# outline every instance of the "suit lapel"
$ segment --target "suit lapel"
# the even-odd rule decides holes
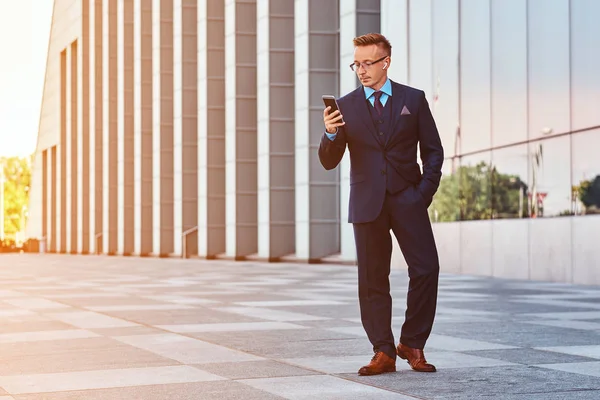
[[[390,126],[391,130],[387,136],[386,144],[390,142],[391,137],[395,135],[397,131],[397,126],[400,121],[401,117],[401,113],[402,109],[405,104],[405,93],[401,85],[391,81],[392,85],[392,111],[391,116],[392,120]]]

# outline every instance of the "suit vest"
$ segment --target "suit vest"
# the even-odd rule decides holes
[[[389,96],[383,109],[382,116],[378,115],[374,107],[368,99],[368,107],[373,125],[377,133],[377,138],[382,148],[382,152],[384,152],[384,147],[393,133],[392,130],[392,108],[393,96]],[[395,170],[387,161],[385,164],[386,178],[386,191],[390,193],[395,193],[408,187],[409,183],[400,175]]]

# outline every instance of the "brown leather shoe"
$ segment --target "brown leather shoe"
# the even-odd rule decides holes
[[[396,372],[396,367],[395,360],[382,352],[376,352],[371,361],[368,365],[361,367],[358,372],[359,375],[375,375],[384,373],[389,372]]]
[[[434,365],[427,363],[422,349],[414,349],[400,343],[397,347],[397,353],[399,357],[406,360],[413,370],[420,372],[436,372],[436,368]]]

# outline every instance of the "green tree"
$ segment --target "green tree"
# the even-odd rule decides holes
[[[461,220],[473,220],[497,218],[518,218],[527,216],[527,185],[516,175],[502,174],[494,167],[484,162],[475,165],[458,167],[455,173],[444,176],[429,210],[431,219],[436,222],[445,222]]]
[[[574,188],[574,190],[580,201],[582,202],[586,209],[586,213],[596,213],[600,212],[600,175],[598,175],[592,180],[586,180],[582,181],[579,185]]]
[[[4,230],[7,237],[12,237],[24,228],[25,219],[27,215],[27,208],[29,196],[29,190],[31,182],[31,159],[28,157],[9,157],[7,158],[0,158],[0,166],[3,166],[4,180]]]

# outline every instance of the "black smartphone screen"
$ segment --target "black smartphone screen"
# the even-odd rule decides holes
[[[329,109],[329,114],[333,113],[334,111],[339,110],[335,97],[330,95],[323,95],[322,97],[325,107],[331,107],[330,111]]]

